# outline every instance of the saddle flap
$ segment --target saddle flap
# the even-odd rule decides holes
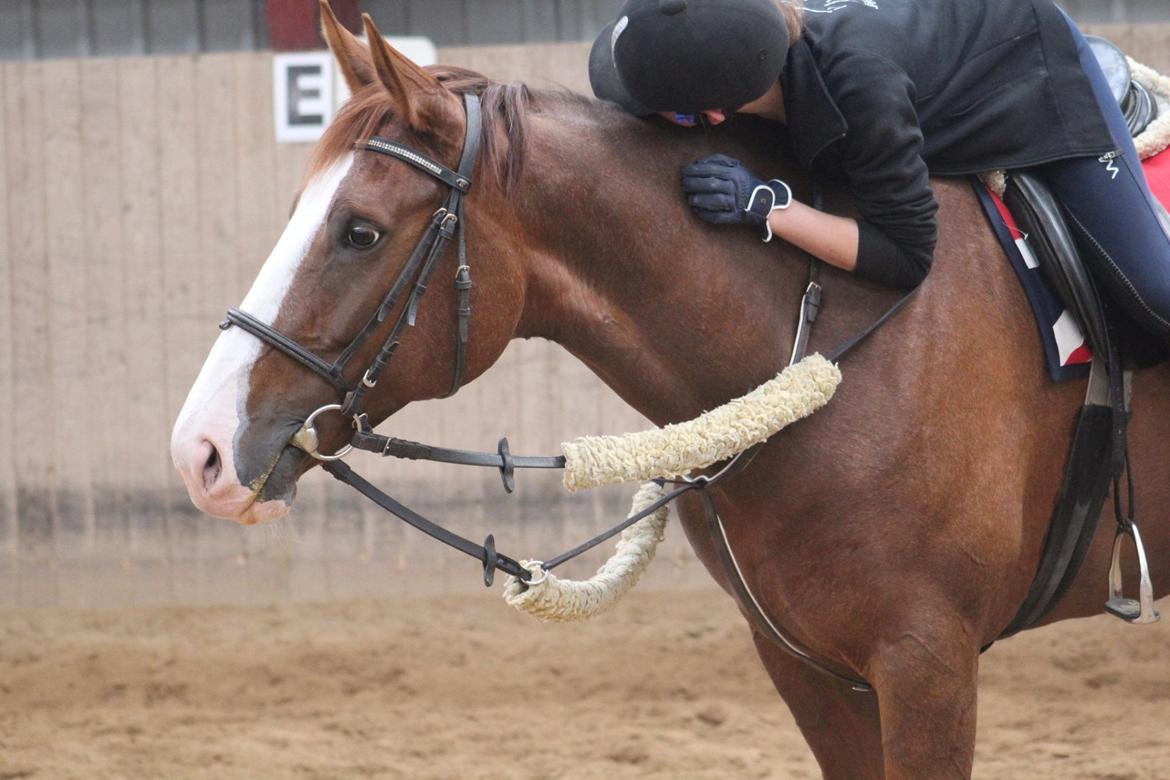
[[[1004,200],[1023,231],[1044,275],[1068,310],[1074,314],[1081,324],[1095,354],[1103,354],[1107,343],[1105,317],[1095,285],[1083,261],[1059,203],[1047,185],[1038,178],[1025,172],[1013,172],[1009,178]]]

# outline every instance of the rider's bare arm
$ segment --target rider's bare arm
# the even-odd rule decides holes
[[[769,223],[774,235],[804,250],[835,267],[851,272],[855,270],[858,256],[859,226],[855,220],[818,211],[804,204],[794,201],[788,209],[774,210],[769,216]]]

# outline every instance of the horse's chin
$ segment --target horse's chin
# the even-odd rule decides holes
[[[284,447],[262,479],[253,484],[253,500],[240,515],[232,519],[239,523],[249,525],[273,521],[288,516],[297,492],[297,479],[313,466],[314,462],[306,456],[304,452],[293,447]]]
[[[281,500],[257,501],[252,503],[240,516],[229,518],[238,524],[251,526],[275,521],[287,516],[291,509],[291,503]]]

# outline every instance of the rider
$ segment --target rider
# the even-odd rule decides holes
[[[937,207],[928,176],[1029,168],[1041,174],[1060,198],[1102,282],[1139,323],[1160,337],[1170,335],[1170,236],[1163,227],[1124,117],[1083,35],[1052,0],[808,0],[803,9],[780,0],[629,0],[616,21],[597,38],[589,62],[594,93],[642,116],[658,113],[682,125],[722,123],[732,113],[753,114],[784,126],[788,146],[797,162],[817,175],[845,182],[860,217],[855,220],[820,212],[793,200],[788,186],[776,179],[766,182],[738,161],[719,154],[683,168],[683,188],[696,215],[710,223],[755,225],[840,268],[872,280],[907,288],[920,284],[930,268],[937,237]]]

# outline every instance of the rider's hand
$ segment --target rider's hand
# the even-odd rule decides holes
[[[788,208],[792,200],[791,190],[786,183],[776,179],[765,182],[745,167],[741,162],[724,155],[715,155],[682,168],[682,186],[692,210],[703,220],[716,225],[746,224],[764,228],[766,242],[772,239],[772,231],[767,219],[773,210]]]

